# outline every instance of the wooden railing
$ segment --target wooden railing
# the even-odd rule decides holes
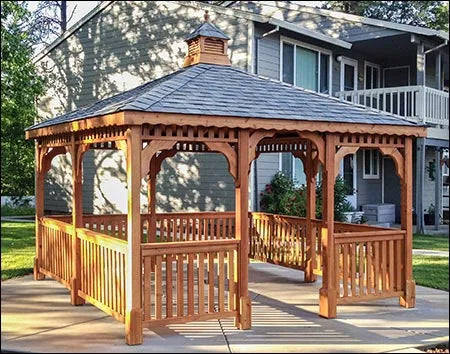
[[[416,121],[438,125],[449,126],[449,93],[424,86],[402,86],[400,87],[382,88],[362,90],[344,91],[337,92],[336,96],[343,101],[347,101],[377,110],[382,111]]]
[[[52,218],[42,217],[39,221],[40,234],[42,239],[42,259],[40,263],[40,272],[51,277],[60,282],[68,288],[71,287],[70,283],[72,275],[72,240],[73,230],[72,225]]]
[[[360,301],[364,301],[390,297],[398,297],[404,294],[404,247],[405,231],[396,229],[386,229],[383,230],[336,233],[334,237],[334,252],[336,275],[336,282],[338,293],[337,303],[342,304]]]
[[[95,306],[117,319],[124,322],[125,310],[125,278],[126,260],[127,242],[119,239],[108,236],[84,228],[80,228],[75,231],[81,243],[80,251],[81,259],[81,285],[78,295]]]
[[[99,233],[104,234],[123,240],[127,239],[127,214],[110,214],[108,215],[83,215],[83,223],[85,228]]]
[[[143,268],[143,307],[144,313],[143,324],[145,328],[165,324],[187,322],[197,320],[216,319],[236,316],[236,287],[234,276],[236,269],[238,240],[224,239],[216,240],[190,241],[163,243],[147,243],[141,245],[141,249]]]

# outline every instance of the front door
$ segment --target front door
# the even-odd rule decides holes
[[[358,76],[357,61],[353,59],[342,57],[341,62],[340,88],[340,91],[353,91],[358,89],[357,83],[358,81]],[[350,96],[346,99],[351,100]]]

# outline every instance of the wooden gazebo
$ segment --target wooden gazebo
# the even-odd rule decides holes
[[[173,323],[232,317],[239,329],[251,328],[251,303],[248,292],[248,258],[252,258],[302,270],[307,282],[315,281],[317,274],[322,276],[320,295],[320,317],[335,318],[338,304],[399,296],[401,306],[415,307],[415,285],[412,273],[412,142],[415,137],[425,136],[425,127],[394,117],[347,104],[326,96],[260,77],[232,68],[227,55],[227,36],[206,20],[187,40],[188,52],[183,69],[165,77],[67,114],[39,123],[26,130],[26,138],[36,140],[36,253],[34,275],[37,281],[49,275],[70,289],[72,305],[82,305],[86,301],[125,323],[127,344],[141,344],[143,339],[143,328]],[[334,222],[334,185],[340,161],[345,155],[354,153],[360,148],[377,149],[394,160],[401,185],[401,229]],[[180,152],[220,152],[226,157],[235,185],[235,212],[155,213],[156,177],[164,159]],[[290,152],[302,160],[307,178],[307,218],[248,212],[248,175],[251,162],[261,154],[269,152]],[[82,158],[87,149],[120,149],[126,157],[128,212],[123,215],[82,215]],[[66,153],[71,155],[73,184],[72,216],[44,216],[44,178],[55,156]],[[323,218],[315,219],[315,187],[319,164],[323,175]],[[148,181],[149,213],[141,215],[140,196],[141,180],[147,177]]]

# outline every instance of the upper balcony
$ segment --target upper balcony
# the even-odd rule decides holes
[[[386,112],[410,120],[426,124],[435,129],[443,129],[448,130],[449,126],[449,93],[447,92],[424,86],[402,86],[396,87],[369,89],[365,89],[349,91],[342,91],[336,92],[336,96],[342,100],[348,101],[358,105],[362,105],[374,110]]]

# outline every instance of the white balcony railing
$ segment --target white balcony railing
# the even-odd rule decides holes
[[[404,86],[400,87],[384,88],[363,90],[345,91],[336,92],[336,96],[343,101],[349,101],[355,104],[363,105],[372,109],[390,113],[407,119],[435,125],[449,126],[449,93],[435,89],[423,86]]]

